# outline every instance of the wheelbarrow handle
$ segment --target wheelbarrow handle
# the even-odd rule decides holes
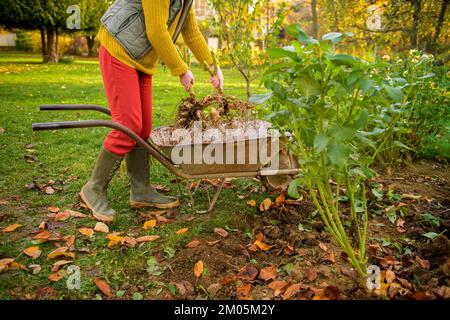
[[[85,110],[98,111],[107,115],[111,116],[111,114],[110,110],[104,107],[98,105],[88,104],[45,104],[40,106],[40,110],[43,111],[50,111],[61,110],[65,111],[70,110],[87,111]]]

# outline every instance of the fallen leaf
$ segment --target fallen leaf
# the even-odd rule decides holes
[[[282,300],[287,300],[291,298],[297,294],[300,290],[302,287],[302,285],[300,284],[291,284],[286,290],[282,297],[284,299]]]
[[[439,289],[435,289],[434,292],[437,295],[442,299],[446,299],[446,300],[450,299],[450,287],[446,286],[441,286]]]
[[[202,261],[200,259],[196,264],[195,262],[194,269],[194,274],[198,279],[202,274],[204,269],[204,265]]]
[[[48,277],[48,278],[50,281],[57,282],[62,279],[62,275],[60,273],[56,272],[57,273],[50,274]]]
[[[391,283],[395,281],[396,276],[394,272],[390,270],[386,270],[385,275],[385,279],[387,283]]]
[[[335,257],[334,253],[331,252],[331,253],[326,254],[323,258],[323,259],[332,263],[335,263]]]
[[[186,233],[189,229],[187,228],[183,228],[176,231],[177,236],[178,235],[181,235]]]
[[[148,230],[154,228],[156,226],[157,222],[157,220],[155,219],[151,219],[153,220],[149,220],[144,223],[143,228],[144,230]]]
[[[251,289],[251,285],[250,283],[246,283],[238,287],[237,288],[237,296],[240,300],[244,300],[244,299],[248,298]]]
[[[45,230],[47,226],[47,221],[42,221],[39,225],[39,226],[38,228],[42,230]]]
[[[335,286],[330,286],[332,285],[328,286],[327,286],[324,291],[325,296],[331,300],[338,300],[341,294],[341,292],[339,288]]]
[[[4,232],[6,233],[13,232],[17,229],[21,227],[22,227],[22,225],[17,223],[13,224],[4,228],[3,231]]]
[[[288,284],[287,282],[283,281],[272,281],[268,286],[268,288],[274,290],[274,295],[275,297],[279,296],[279,295]]]
[[[0,272],[7,271],[11,263],[13,263],[15,259],[9,258],[3,258],[5,259],[0,259]]]
[[[47,258],[48,260],[56,258],[62,256],[74,258],[75,256],[75,254],[71,252],[67,252],[69,248],[67,247],[59,247],[48,254]]]
[[[418,256],[417,255],[415,261],[419,263],[419,264],[423,269],[428,270],[430,269],[430,264],[429,260],[422,259]]]
[[[285,200],[285,194],[283,193],[281,193],[275,200],[276,205],[280,206],[280,205],[284,204]]]
[[[119,244],[123,245],[125,242],[125,240],[126,238],[122,236],[119,235],[123,233],[113,233],[107,235],[107,239],[110,240],[108,244],[108,248],[114,247],[115,246]]]
[[[38,246],[33,246],[25,249],[23,251],[25,254],[33,259],[37,259],[41,254],[42,252],[39,248]]]
[[[199,246],[200,242],[199,240],[194,240],[185,245],[186,248],[195,248]]]
[[[47,240],[51,237],[52,233],[47,230],[45,230],[32,237],[32,239],[37,240]]]
[[[257,277],[258,273],[258,269],[257,269],[253,266],[246,266],[242,268],[241,268],[238,273],[236,277],[237,278],[246,281],[251,281],[255,279]]]
[[[63,221],[67,220],[72,217],[71,216],[69,212],[65,211],[61,212],[60,212],[56,214],[54,219],[56,220],[54,221]]]
[[[88,216],[84,214],[76,211],[70,210],[66,210],[64,211],[69,213],[71,217],[78,218],[85,218]]]
[[[55,299],[57,296],[56,290],[50,287],[44,287],[42,288],[38,288],[36,292],[38,297],[41,299],[48,298],[46,299],[50,298]]]
[[[229,234],[227,231],[222,228],[214,228],[214,233],[215,233],[224,238],[227,238]]]
[[[51,186],[47,186],[46,188],[45,186],[44,192],[49,195],[51,195],[55,193],[55,191]]]
[[[215,240],[211,241],[207,241],[207,243],[209,246],[213,246],[219,243],[220,243],[221,240]]]
[[[261,279],[265,281],[269,280],[273,280],[276,279],[277,275],[277,268],[274,266],[270,266],[260,270],[259,279]]]
[[[413,288],[412,284],[407,280],[405,279],[400,278],[396,278],[397,281],[400,282],[401,285],[407,289],[412,290]]]
[[[72,260],[60,260],[56,262],[55,262],[52,267],[52,271],[55,272],[59,271],[60,267],[64,265],[69,264],[73,262]]]
[[[269,210],[272,205],[272,200],[268,198],[267,198],[265,199],[264,199],[262,203],[261,203],[259,208],[261,212],[264,212]]]
[[[98,288],[99,288],[102,293],[109,298],[112,296],[111,289],[109,285],[103,280],[99,279],[94,279],[94,282],[97,287]]]
[[[421,196],[420,195],[406,194],[402,194],[401,197],[403,199],[408,199],[417,200],[421,198]]]
[[[48,207],[48,211],[53,213],[57,213],[61,210],[57,207]]]
[[[105,223],[101,222],[97,222],[94,228],[94,231],[105,233],[109,233],[109,228]]]
[[[258,240],[256,240],[253,244],[259,249],[263,251],[267,251],[271,249],[273,247],[271,246],[270,246]]]
[[[88,237],[92,237],[94,234],[95,233],[93,229],[91,228],[79,228],[78,230],[81,234],[86,236]]]
[[[132,247],[135,247],[137,243],[137,240],[135,238],[131,237],[127,237],[129,236],[125,237],[124,242]]]
[[[31,269],[33,275],[39,274],[42,269],[43,268],[39,265],[35,264],[32,264],[27,267],[30,269]]]
[[[311,269],[307,269],[304,275],[304,276],[307,280],[311,282],[317,279],[318,275],[315,269],[309,268]]]
[[[159,225],[160,224],[166,224],[171,223],[176,220],[173,219],[170,219],[166,218],[163,216],[157,216],[156,219]]]
[[[328,250],[327,246],[323,243],[319,243],[319,248],[326,252],[328,251]]]
[[[404,226],[405,222],[403,219],[399,218],[396,223],[396,228],[399,233],[403,233],[407,232],[407,228]]]
[[[247,204],[248,205],[252,207],[255,207],[257,204],[255,200],[250,200],[246,202]]]
[[[151,235],[149,236],[143,236],[136,239],[136,240],[138,243],[147,242],[152,242],[157,240],[161,237],[157,235]]]
[[[261,232],[257,232],[255,235],[255,239],[261,242],[264,242],[265,238],[264,234]]]
[[[414,292],[411,296],[414,300],[429,300],[431,298],[428,292],[420,291],[416,291],[418,292]]]

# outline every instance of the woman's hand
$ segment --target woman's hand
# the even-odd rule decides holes
[[[191,71],[190,70],[180,76],[180,82],[186,91],[189,91],[192,85],[193,86],[195,82],[195,81],[194,77]]]
[[[220,68],[221,67],[217,67],[217,72],[215,72],[215,68],[214,65],[211,65],[210,68],[215,75],[210,78],[210,82],[216,90],[217,89],[223,90],[224,78],[223,74]]]

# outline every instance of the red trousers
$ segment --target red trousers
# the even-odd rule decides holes
[[[99,59],[106,96],[112,116],[112,120],[129,128],[145,140],[149,138],[152,127],[152,76],[143,73],[121,62],[115,58],[102,46],[100,46],[99,55]],[[136,144],[131,138],[117,130],[112,130],[106,138],[103,144],[104,148],[113,153],[119,156],[123,156],[131,150]]]

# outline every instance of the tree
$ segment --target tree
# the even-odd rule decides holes
[[[100,20],[102,16],[106,11],[108,7],[112,4],[112,0],[81,0],[80,6],[81,12],[81,33],[86,37],[88,49],[88,56],[94,56],[95,38],[101,23]]]
[[[227,53],[233,65],[243,77],[246,83],[246,89],[247,97],[250,97],[251,93],[250,84],[257,74],[254,64],[258,64],[258,58],[261,58],[261,52],[269,38],[273,36],[275,29],[279,26],[278,19],[271,24],[265,15],[267,14],[266,7],[266,1],[258,0],[212,0],[210,1],[216,12],[215,23],[218,28],[219,35],[224,41]],[[284,19],[283,14],[280,19]]]
[[[44,63],[58,63],[58,44],[57,46],[58,35],[65,26],[66,20],[68,16],[66,12],[67,8],[73,1],[67,0],[0,0],[0,25],[9,28],[18,28],[28,30],[39,30],[41,34],[42,54]]]

